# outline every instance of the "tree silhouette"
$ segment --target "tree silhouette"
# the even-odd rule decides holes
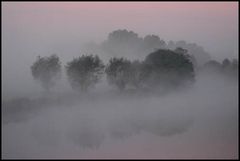
[[[107,79],[109,83],[116,86],[121,90],[125,89],[126,85],[130,82],[131,74],[132,74],[131,67],[131,61],[128,60],[123,58],[118,58],[114,57],[109,60],[109,64],[107,66],[105,71],[107,75]]]
[[[61,73],[61,64],[57,55],[54,54],[48,57],[40,57],[39,55],[36,61],[31,67],[31,71],[33,76],[35,80],[39,81],[44,89],[47,91],[49,91],[51,87],[53,87],[55,84],[57,79],[60,79]]]
[[[192,83],[194,80],[194,76],[195,76],[192,62],[190,60],[190,56],[185,53],[177,53],[173,51],[170,50],[160,49],[148,55],[145,60],[145,68],[146,68],[148,72],[146,77],[148,77],[147,82],[148,85],[154,87],[158,86],[173,87],[178,87],[188,82]]]
[[[73,89],[77,89],[76,90],[85,92],[90,88],[88,87],[92,87],[100,80],[103,73],[104,66],[102,62],[97,55],[93,56],[94,55],[82,55],[81,57],[73,59],[71,62],[67,63],[66,70],[69,81]]]
[[[212,60],[208,61],[208,62],[204,64],[203,68],[206,72],[207,71],[215,73],[220,73],[222,70],[222,64],[215,60]]]
[[[156,50],[162,48],[160,49],[164,49],[166,46],[166,45],[165,41],[164,41],[159,38],[159,36],[155,35],[149,35],[145,36],[143,40],[143,44],[142,46],[144,51],[148,53],[150,52],[154,52]]]
[[[222,61],[222,66],[223,68],[227,68],[230,67],[231,63],[229,59],[228,60],[227,58]]]
[[[189,54],[187,49],[184,49],[180,47],[177,47],[174,51],[175,53],[182,54],[189,58],[189,59],[192,63],[195,69],[197,69],[197,65],[198,67],[197,62],[197,61],[194,55],[190,54],[192,55]]]
[[[108,54],[115,57],[120,55],[124,57],[125,56],[134,58],[136,56],[140,54],[141,56],[143,39],[138,36],[138,34],[132,31],[129,31],[125,29],[122,30],[118,29],[120,30],[111,31],[113,32],[109,33],[107,40],[103,42],[101,46],[102,46],[103,51],[104,51]]]
[[[196,62],[195,65],[200,66],[204,65],[206,62],[210,60],[210,54],[204,50],[204,48],[194,43],[187,43],[186,41],[180,40],[182,41],[172,42],[174,41],[169,41],[166,48],[171,49],[169,50],[173,50],[179,48],[185,49],[189,52],[187,53],[192,56],[192,58],[193,56]]]
[[[137,89],[141,87],[144,80],[144,63],[137,60],[136,60],[132,62],[131,61],[130,72],[131,74],[129,78],[129,85],[130,85],[135,88]]]
[[[237,59],[233,59],[232,62],[232,67],[234,71],[238,71],[239,63],[238,65],[238,60]]]
[[[238,75],[238,61],[235,59],[232,60],[232,62],[228,59],[227,58],[223,60],[222,63],[222,71],[226,76],[233,77],[237,77]]]
[[[238,79],[238,75],[239,67],[238,60],[237,59],[233,59],[232,62],[231,66],[232,68],[232,75],[237,79]]]

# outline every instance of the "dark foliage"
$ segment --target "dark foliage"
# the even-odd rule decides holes
[[[100,79],[103,73],[104,66],[102,62],[97,55],[93,56],[94,55],[82,55],[81,57],[73,59],[71,62],[67,63],[66,70],[69,81],[73,89],[86,92],[89,88],[90,87],[94,86]]]
[[[57,79],[60,79],[61,73],[61,64],[58,56],[56,55],[52,55],[48,57],[42,57],[38,56],[37,60],[31,67],[31,71],[34,78],[36,80],[40,82],[43,88],[49,91],[51,87],[53,87],[55,84]]]

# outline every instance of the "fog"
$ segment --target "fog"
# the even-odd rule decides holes
[[[114,30],[121,29],[128,29],[138,33],[141,38],[149,34],[155,34],[167,42],[171,40],[175,41],[184,40],[191,43],[196,43],[204,48],[209,53],[213,59],[220,61],[227,57],[231,59],[238,58],[238,16],[237,12],[238,8],[237,3],[233,2],[229,2],[213,3],[209,2],[205,3],[140,3],[133,3],[129,2],[125,3],[89,3],[85,2],[81,3],[31,3],[3,2],[2,7],[2,74],[3,93],[5,97],[13,96],[17,92],[20,94],[33,92],[35,86],[29,73],[29,67],[38,55],[46,56],[55,53],[59,55],[64,63],[72,59],[73,56],[77,56],[83,52],[83,44],[89,42],[101,43],[106,39],[108,34]],[[102,59],[108,60],[109,56],[102,52],[98,52]],[[22,81],[17,81],[16,78],[21,78]],[[22,90],[17,88],[22,87]]]
[[[15,111],[3,111],[2,138],[2,149],[3,158],[238,158],[238,83],[227,80],[222,80],[216,77],[212,78],[205,77],[198,80],[194,87],[184,92],[173,93],[161,96],[157,95],[132,94],[104,93],[104,91],[92,93],[91,96],[87,95],[81,96],[53,96],[49,101],[31,100],[32,104],[27,104],[28,101],[23,102],[25,108],[17,110],[18,108],[22,107],[20,102],[11,106],[3,106],[3,108],[11,108]]]
[[[67,62],[83,54],[98,54],[106,65],[112,56],[122,57],[123,56],[131,60],[143,60],[155,47],[147,49],[146,55],[138,48],[133,48],[129,41],[130,47],[114,46],[115,51],[106,49],[103,44],[109,40],[109,34],[115,30],[126,29],[138,34],[139,40],[144,40],[145,36],[151,34],[160,35],[160,39],[166,42],[165,48],[169,48],[169,41],[174,41],[176,47],[180,40],[186,41],[184,48],[189,48],[190,53],[196,57],[202,65],[209,60],[216,60],[222,63],[223,58],[238,59],[238,29],[237,3],[204,3],[200,4],[188,3],[134,3],[123,3],[119,4],[109,3],[30,3],[4,2],[2,9],[2,145],[2,159],[34,159],[38,158],[49,159],[116,158],[123,158],[194,159],[238,159],[238,74],[234,77],[215,72],[201,70],[201,66],[195,70],[195,81],[193,85],[187,88],[164,92],[160,92],[128,89],[120,91],[108,84],[106,74],[88,93],[80,93],[72,89],[68,81],[64,68]],[[62,77],[53,88],[50,93],[46,93],[42,87],[32,77],[30,67],[38,55],[48,56],[55,52],[61,60],[62,70]],[[227,22],[228,29],[216,26],[225,26]],[[181,13],[181,7],[185,7],[185,12]],[[150,16],[157,17],[150,21]],[[166,15],[170,18],[163,19]],[[206,10],[210,12],[208,16]]]

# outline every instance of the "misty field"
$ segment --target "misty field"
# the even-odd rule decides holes
[[[2,2],[2,92],[1,103],[2,129],[2,159],[239,159],[239,154],[239,119],[238,98],[239,82],[238,2],[232,2],[93,2]]]
[[[237,82],[206,77],[198,80],[194,87],[185,91],[163,95],[128,93],[130,92],[122,93],[98,91],[87,95],[77,95],[73,93],[68,96],[60,96],[52,95],[49,98],[21,99],[6,103],[3,107],[3,142],[2,146],[3,158],[237,158],[238,144],[238,87]]]

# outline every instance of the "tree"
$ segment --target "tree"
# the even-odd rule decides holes
[[[197,68],[197,62],[195,56],[193,55],[188,54],[188,50],[186,49],[180,48],[182,47],[178,47],[173,51],[179,54],[182,54],[189,58],[190,61],[192,62],[195,69]]]
[[[131,43],[135,43],[133,42],[137,43],[139,40],[138,34],[132,31],[129,31],[125,29],[123,30],[116,30],[112,32],[108,35],[108,38],[109,42],[113,43],[117,43],[117,44],[121,43],[126,44]]]
[[[215,60],[212,60],[208,61],[208,62],[204,64],[203,69],[210,72],[216,73],[220,73],[222,70],[222,64]]]
[[[104,67],[103,63],[96,54],[95,56],[92,55],[83,55],[78,58],[74,58],[71,62],[67,63],[66,70],[69,81],[73,89],[74,89],[85,92],[90,88],[88,87],[93,87],[101,78],[103,73]]]
[[[238,60],[237,59],[233,59],[232,62],[231,66],[232,68],[231,67],[232,71],[232,75],[236,78],[238,79],[238,71],[239,67]]]
[[[232,62],[232,67],[234,71],[238,71],[238,66],[239,68],[238,61],[237,59],[233,59]]]
[[[225,58],[222,62],[222,72],[225,74],[231,73],[231,72],[232,68],[231,70],[232,65],[231,67],[231,61],[229,59]]]
[[[180,40],[182,41],[172,42],[174,41],[169,41],[166,48],[171,49],[169,50],[173,50],[180,47],[180,48],[187,49],[189,55],[194,56],[194,57],[196,61],[195,65],[201,66],[205,64],[206,62],[210,60],[210,54],[204,50],[204,48],[194,43],[187,43],[186,41]]]
[[[227,68],[230,67],[231,63],[229,59],[228,60],[227,58],[222,61],[222,66],[223,68]]]
[[[232,62],[228,59],[227,58],[223,60],[222,65],[222,70],[223,74],[225,74],[227,76],[234,78],[234,77],[237,78],[238,76],[238,61],[235,59],[232,60]]]
[[[142,45],[143,39],[138,36],[138,34],[132,31],[129,31],[125,29],[122,30],[118,29],[120,30],[111,31],[113,32],[109,33],[107,40],[103,42],[101,46],[104,52],[112,56],[118,56],[120,55],[122,57],[126,56],[129,58],[135,58],[136,56],[139,57],[142,53]]]
[[[130,85],[135,88],[138,89],[142,84],[144,80],[144,64],[141,62],[137,60],[136,60],[132,62],[131,61],[130,71],[131,75],[129,77],[129,85]]]
[[[160,40],[159,36],[155,35],[148,35],[144,37],[143,42],[143,50],[149,53],[161,48],[165,48],[166,46],[166,45],[165,41],[161,40]]]
[[[116,86],[121,90],[125,89],[126,85],[129,84],[132,72],[131,71],[131,61],[128,60],[124,58],[118,58],[114,57],[109,60],[109,64],[107,66],[105,71],[107,75],[107,79],[109,83]]]
[[[148,76],[147,83],[150,87],[162,86],[163,87],[178,87],[185,84],[187,82],[193,83],[194,79],[194,70],[193,65],[188,54],[177,53],[173,51],[169,50],[160,49],[148,55],[145,60],[145,65],[150,72],[148,72]]]
[[[58,56],[54,54],[48,57],[42,57],[38,56],[37,60],[31,67],[31,71],[33,76],[35,80],[39,81],[44,89],[47,91],[49,91],[51,87],[53,87],[58,79],[60,79],[61,73],[61,63]]]
[[[187,52],[187,49],[184,49],[180,47],[178,47],[173,51],[180,54],[187,54],[188,50]]]

